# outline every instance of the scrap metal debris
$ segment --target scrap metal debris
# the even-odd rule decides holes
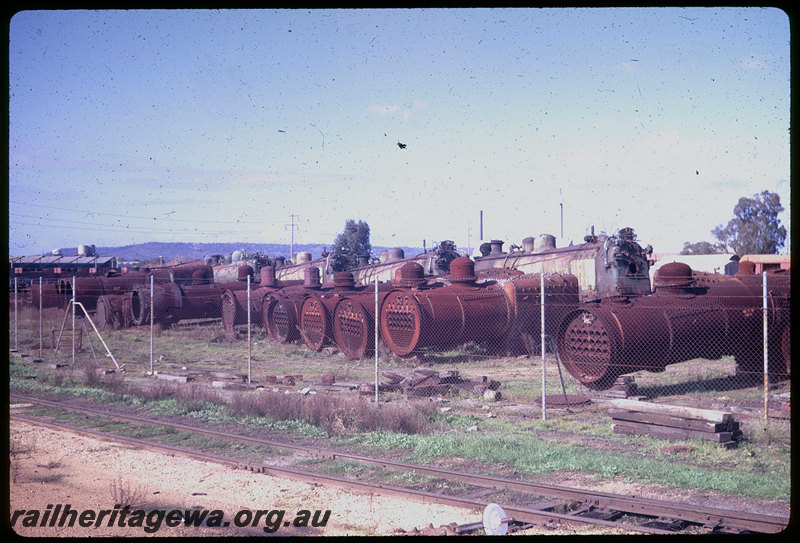
[[[463,378],[458,371],[452,370],[441,372],[432,369],[422,368],[416,368],[411,376],[406,377],[393,372],[384,372],[382,375],[385,381],[379,384],[379,391],[383,392],[400,391],[408,397],[427,397],[457,394],[462,390],[497,401],[501,399],[501,394],[498,390],[502,384],[498,381],[491,380],[484,376],[477,379]],[[369,392],[375,392],[373,387]],[[487,391],[492,391],[488,395]]]

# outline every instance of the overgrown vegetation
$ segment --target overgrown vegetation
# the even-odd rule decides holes
[[[374,404],[362,398],[343,398],[327,395],[302,396],[270,393],[238,395],[233,398],[231,408],[234,415],[244,417],[263,417],[275,420],[298,420],[323,429],[330,436],[350,434],[358,432],[384,431],[405,434],[426,434],[430,432],[435,414],[435,407],[427,403],[401,404],[382,404],[376,408]]]
[[[126,329],[103,334],[118,361],[125,363],[127,372],[106,374],[97,367],[113,368],[108,360],[94,358],[86,346],[77,356],[78,369],[55,370],[14,355],[9,369],[11,390],[40,390],[139,409],[148,415],[194,418],[207,424],[235,424],[311,439],[327,439],[325,446],[344,446],[368,452],[397,451],[413,462],[445,464],[496,473],[520,474],[559,481],[559,477],[577,473],[598,480],[631,481],[789,501],[791,440],[789,422],[748,423],[744,428],[748,440],[732,451],[707,442],[690,441],[686,452],[668,452],[669,441],[613,434],[604,403],[549,411],[546,422],[533,401],[541,395],[542,362],[536,357],[503,358],[490,356],[474,345],[422,359],[405,360],[381,356],[381,370],[409,375],[421,364],[439,371],[456,371],[471,378],[483,376],[501,381],[504,404],[494,404],[464,390],[458,395],[407,400],[401,394],[382,394],[379,406],[355,393],[329,394],[297,394],[301,387],[313,387],[321,375],[335,374],[337,382],[371,382],[374,378],[373,362],[353,362],[341,356],[333,348],[314,353],[297,344],[283,345],[267,340],[260,331],[254,332],[251,346],[253,383],[263,382],[266,375],[302,375],[293,393],[275,392],[269,387],[256,391],[223,393],[205,383],[178,383],[148,379],[145,386],[133,383],[150,370],[150,343],[145,330]],[[758,387],[746,388],[735,380],[735,361],[728,358],[715,361],[700,360],[670,366],[661,374],[636,374],[639,391],[646,399],[674,403],[751,402],[757,405],[763,393]],[[220,325],[165,328],[154,339],[154,365],[158,373],[220,371],[242,374],[247,366],[247,342],[226,337]],[[553,356],[546,357],[547,394],[561,394],[561,379]],[[39,335],[27,330],[24,345],[36,355]],[[581,394],[573,378],[563,374],[567,394]],[[68,353],[53,358],[46,352],[46,359],[68,362]],[[181,438],[177,433],[162,439]]]

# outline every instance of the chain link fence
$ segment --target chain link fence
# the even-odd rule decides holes
[[[485,382],[501,382],[511,395],[523,391],[540,402],[543,418],[551,406],[567,404],[577,396],[644,399],[702,405],[740,402],[763,409],[765,416],[788,401],[790,366],[790,286],[788,273],[695,277],[681,267],[663,269],[651,295],[610,297],[591,302],[579,302],[577,281],[573,276],[556,274],[513,274],[479,278],[455,260],[448,276],[431,278],[410,269],[399,269],[393,281],[357,285],[347,271],[322,284],[312,272],[305,280],[278,281],[268,273],[255,283],[250,274],[228,283],[215,283],[203,269],[153,273],[131,272],[111,278],[79,277],[22,284],[14,279],[10,295],[10,347],[55,364],[88,365],[116,371],[134,363],[151,375],[204,361],[181,359],[179,344],[197,338],[209,345],[224,344],[227,353],[219,363],[251,382],[254,378],[252,345],[270,343],[310,352],[341,352],[342,364],[374,368],[374,390],[376,401],[387,383],[382,366],[411,369],[425,368],[457,375],[460,368],[481,369]],[[270,371],[261,360],[258,374]],[[220,359],[218,350],[207,356]]]

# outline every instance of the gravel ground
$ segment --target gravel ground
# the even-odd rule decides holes
[[[432,525],[436,527],[454,522],[461,524],[480,521],[482,512],[439,505],[425,505],[399,499],[362,494],[232,469],[215,464],[172,456],[12,421],[10,425],[10,441],[12,452],[9,482],[10,511],[37,509],[44,514],[48,505],[67,504],[76,511],[113,509],[115,504],[112,485],[138,497],[134,506],[145,511],[198,508],[223,511],[230,525],[226,527],[167,527],[163,520],[159,530],[152,534],[145,532],[146,521],[139,527],[108,525],[106,520],[98,527],[40,527],[21,526],[27,514],[20,516],[12,530],[20,535],[32,537],[140,536],[202,536],[265,535],[264,526],[275,521],[277,515],[263,517],[257,527],[237,528],[232,521],[238,511],[285,510],[283,522],[294,520],[298,510],[330,510],[330,517],[324,527],[280,526],[274,535],[294,535],[299,536],[392,535],[399,529],[407,531]]]

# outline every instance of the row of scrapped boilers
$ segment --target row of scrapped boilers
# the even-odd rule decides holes
[[[350,358],[359,359],[374,353],[376,306],[378,313],[380,336],[391,351],[401,357],[450,349],[469,342],[484,344],[492,352],[506,354],[525,354],[532,345],[538,345],[541,332],[541,277],[516,272],[488,279],[476,276],[473,261],[464,256],[451,261],[449,275],[429,277],[419,262],[406,262],[395,270],[394,280],[364,285],[356,284],[353,272],[338,272],[332,281],[321,282],[318,267],[306,267],[304,281],[285,282],[274,279],[269,267],[262,268],[261,286],[250,292],[250,323],[264,326],[269,337],[283,343],[301,339],[309,349],[318,350],[327,345],[335,345]],[[578,283],[574,276],[550,274],[545,276],[546,332],[553,336],[559,322],[578,305]],[[223,321],[227,331],[232,332],[234,325],[247,323],[247,292],[223,292]]]
[[[449,275],[436,282],[425,281],[420,269],[411,264],[400,269],[392,289],[386,295],[380,308],[380,326],[381,336],[391,350],[401,356],[450,349],[469,342],[484,344],[490,352],[509,355],[530,352],[528,348],[539,345],[541,334],[541,298],[542,276],[513,273],[501,278],[481,279],[476,275],[474,262],[465,256],[452,261]],[[579,304],[579,286],[575,275],[546,274],[544,278],[545,302],[545,333],[552,336],[564,315],[573,310]]]
[[[252,276],[252,270],[249,266],[239,267],[238,281],[215,284],[213,274],[203,270],[195,270],[190,281],[170,281],[154,282],[152,292],[149,284],[139,284],[127,292],[117,295],[107,295],[105,300],[99,301],[96,316],[99,328],[107,324],[112,328],[144,325],[152,323],[166,326],[183,320],[196,319],[220,318],[222,313],[222,296],[224,292],[246,291],[248,284],[247,279]],[[107,312],[100,308],[101,303],[107,307]]]
[[[432,249],[411,257],[406,257],[403,248],[390,248],[382,251],[377,262],[370,262],[367,255],[359,257],[359,263],[355,268],[348,270],[352,273],[355,284],[364,285],[374,284],[376,280],[386,282],[391,282],[397,269],[409,262],[415,262],[421,265],[426,276],[439,276],[448,273],[450,264],[454,259],[460,256],[454,242],[447,240],[436,244]],[[284,258],[275,258],[276,279],[281,281],[294,280],[304,280],[305,269],[311,267],[318,268],[322,283],[333,281],[335,272],[331,263],[331,255],[325,254],[317,259],[312,259],[310,253],[301,252],[296,254],[294,263],[285,264]]]
[[[251,272],[242,267],[240,280],[234,283],[214,284],[212,266],[198,264],[172,267],[110,272],[103,276],[73,278],[60,280],[56,283],[42,284],[41,307],[66,307],[74,294],[75,298],[89,313],[94,312],[94,321],[99,330],[111,329],[148,324],[152,313],[153,322],[166,325],[183,319],[220,318],[220,295],[223,290],[245,290],[247,277]],[[32,289],[34,307],[40,304],[38,289]],[[153,303],[151,308],[151,277],[153,284]]]
[[[655,279],[653,294],[642,296],[619,296],[583,304],[564,319],[558,330],[557,342],[560,359],[569,372],[582,383],[593,389],[607,389],[621,375],[641,370],[663,372],[667,365],[699,358],[717,359],[723,356],[735,356],[738,372],[759,375],[763,372],[764,350],[763,277],[749,274],[745,262],[738,275],[710,280],[694,276],[690,267],[682,263],[670,263],[662,267]],[[790,274],[780,272],[767,275],[767,316],[769,373],[781,379],[790,376]]]
[[[139,286],[149,284],[151,275],[155,283],[173,283],[181,285],[207,283],[214,277],[211,267],[203,265],[182,265],[171,268],[145,268],[138,270],[128,270],[122,269],[108,270],[105,274],[89,277],[75,276],[73,285],[73,277],[61,278],[54,282],[42,283],[41,300],[39,298],[39,288],[32,288],[32,305],[46,307],[66,307],[75,292],[76,299],[89,311],[94,311],[99,296],[106,294],[118,294],[130,291]]]
[[[308,348],[318,351],[327,345],[337,344],[350,358],[359,359],[374,350],[374,338],[368,334],[374,324],[374,308],[366,300],[372,299],[374,305],[375,287],[355,284],[352,272],[345,271],[334,274],[333,280],[323,282],[319,268],[310,266],[303,269],[303,279],[280,280],[276,278],[276,270],[269,265],[261,269],[260,286],[249,293],[228,291],[222,293],[222,320],[227,332],[232,333],[236,325],[246,324],[248,318],[247,303],[249,298],[250,305],[249,318],[251,324],[263,326],[268,336],[279,343],[286,343],[302,339]],[[379,283],[379,291],[386,292],[387,283]],[[335,321],[344,325],[335,330]]]
[[[637,241],[633,228],[622,228],[615,235],[593,234],[585,236],[583,244],[557,248],[554,236],[546,234],[524,238],[521,247],[512,246],[509,252],[502,251],[503,240],[495,240],[483,244],[480,249],[481,256],[475,256],[475,269],[479,272],[500,269],[514,269],[528,274],[553,273],[574,275],[578,279],[580,301],[585,302],[618,295],[645,295],[651,293],[648,256],[652,255],[652,247],[642,247]]]

